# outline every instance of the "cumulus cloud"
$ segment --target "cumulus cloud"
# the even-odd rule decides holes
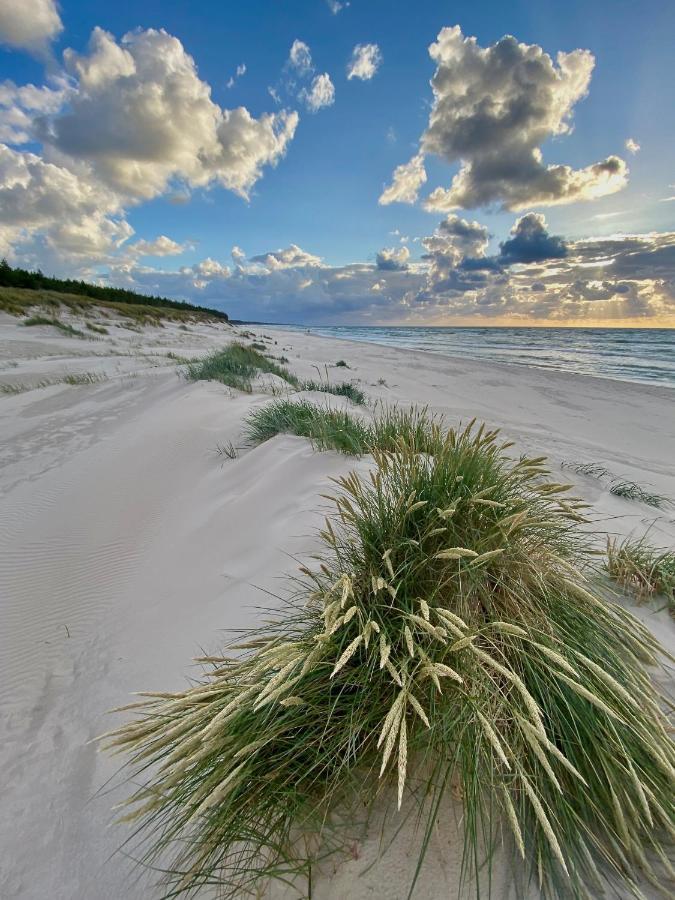
[[[0,243],[4,254],[11,255],[12,248],[27,244],[37,231],[43,235],[45,246],[54,250],[60,248],[65,253],[80,260],[90,255],[96,257],[116,249],[133,234],[133,229],[124,219],[119,197],[112,191],[95,180],[77,174],[62,166],[46,162],[38,155],[14,150],[0,144]]]
[[[32,84],[20,86],[9,80],[0,83],[0,142],[11,144],[20,144],[29,142],[32,138],[35,117],[56,113],[63,105],[68,92],[63,81],[54,88],[46,86],[38,87]]]
[[[628,138],[625,142],[625,147],[631,154],[635,155],[640,151],[641,147],[639,143],[632,138]]]
[[[620,324],[622,319],[641,320],[659,317],[675,318],[675,233],[640,235],[617,235],[606,238],[566,241],[549,235],[543,217],[532,215],[517,220],[508,239],[500,244],[500,252],[493,256],[486,256],[487,235],[478,223],[469,223],[451,216],[424,242],[429,266],[424,283],[418,290],[410,306],[420,308],[422,316],[476,317],[516,321],[550,321],[555,323],[589,320]],[[466,246],[456,243],[455,231],[469,239]]]
[[[418,153],[407,163],[399,165],[395,170],[392,177],[392,183],[384,189],[378,200],[380,205],[388,205],[395,202],[413,203],[417,199],[421,186],[428,180],[424,164],[424,157],[423,153]]]
[[[350,2],[341,2],[341,0],[326,0],[327,5],[333,15],[336,15],[343,9],[350,6]]]
[[[408,264],[410,257],[409,249],[405,246],[397,248],[384,248],[376,254],[376,266],[379,271],[404,271],[408,269]]]
[[[432,235],[422,239],[422,245],[426,251],[423,257],[429,264],[426,281],[417,298],[425,298],[451,290],[464,292],[483,284],[487,277],[482,270],[496,266],[484,255],[490,239],[486,226],[474,221],[468,221],[453,214],[442,221]]]
[[[604,196],[625,187],[628,171],[625,161],[614,155],[578,170],[566,165],[546,165],[540,147],[550,138],[570,133],[573,108],[587,93],[595,60],[589,51],[558,52],[555,62],[540,46],[521,43],[509,35],[486,48],[479,47],[476,38],[464,36],[459,26],[443,29],[428,50],[437,67],[431,82],[434,99],[427,127],[421,139],[421,153],[437,155],[450,164],[461,163],[449,189],[436,188],[427,199],[425,206],[435,212],[497,204],[512,211],[535,205],[555,205]],[[411,190],[405,199],[413,203],[416,197]]]
[[[252,257],[251,262],[260,264],[270,271],[282,269],[304,267],[314,267],[321,266],[322,262],[321,258],[305,251],[295,244],[291,244],[288,248],[271,251],[267,253]]]
[[[289,54],[288,65],[292,68],[296,70],[301,74],[309,74],[313,69],[311,53],[309,46],[303,41],[296,39],[292,45]]]
[[[144,240],[140,240],[133,243],[129,249],[140,256],[157,256],[161,257],[181,254],[187,249],[188,245],[179,243],[164,235],[160,235],[152,241]]]
[[[60,34],[63,28],[55,0],[2,0],[0,7],[0,42],[13,47],[24,49],[37,54],[44,54],[50,42]]]
[[[67,157],[87,162],[95,176],[119,193],[133,199],[148,199],[164,192],[171,181],[178,178],[191,188],[217,183],[246,198],[266,165],[275,165],[284,154],[298,123],[297,113],[285,111],[253,117],[244,106],[232,110],[222,109],[212,101],[209,85],[199,79],[193,59],[185,51],[179,40],[163,31],[151,30],[128,33],[119,44],[110,34],[97,27],[92,34],[88,52],[82,55],[68,50],[64,55],[68,69],[78,80],[65,111],[42,122],[42,141]]]
[[[500,244],[499,261],[506,266],[516,263],[528,263],[537,262],[548,259],[557,259],[565,257],[567,252],[566,244],[561,237],[549,235],[544,216],[536,213],[528,213],[517,220],[511,230],[511,236],[505,241]]]
[[[565,242],[567,254],[516,264],[512,253],[500,262],[500,253],[487,255],[489,233],[483,224],[450,215],[423,242],[425,256],[420,263],[408,259],[404,268],[379,267],[377,262],[330,266],[318,256],[295,245],[247,258],[239,247],[232,248],[233,268],[212,257],[174,271],[137,264],[137,256],[127,251],[121,256],[109,258],[108,283],[220,307],[235,317],[270,321],[323,322],[411,322],[419,324],[457,321],[562,323],[569,320],[611,323],[656,321],[658,317],[675,321],[675,233],[624,235]],[[525,232],[516,222],[507,241]]]
[[[368,43],[370,44],[357,44],[353,49],[351,59],[347,67],[347,79],[357,78],[361,80],[370,80],[376,73],[382,62],[382,54],[377,44]]]
[[[335,89],[328,73],[324,73],[315,77],[312,81],[309,89],[302,89],[298,96],[306,105],[309,111],[315,113],[320,109],[332,105],[335,99]]]
[[[107,32],[96,27],[85,53],[64,52],[66,74],[54,78],[53,87],[17,86],[8,80],[0,85],[0,137],[16,145],[30,141],[42,144],[42,155],[18,152],[0,144],[0,226],[4,250],[9,252],[15,244],[57,254],[60,245],[67,258],[92,253],[91,263],[102,262],[134,233],[123,215],[130,206],[163,194],[184,202],[192,189],[220,185],[246,199],[266,167],[274,167],[284,155],[296,129],[299,114],[286,110],[253,117],[245,107],[224,110],[212,100],[210,87],[199,78],[193,59],[186,53],[180,41],[160,29],[128,33],[119,42]]]

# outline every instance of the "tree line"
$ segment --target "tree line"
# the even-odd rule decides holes
[[[227,321],[229,317],[224,312],[184,302],[157,296],[141,294],[131,290],[109,286],[95,285],[82,280],[62,279],[44,275],[41,271],[31,271],[9,265],[5,258],[0,263],[0,287],[22,288],[32,290],[46,290],[83,296],[88,298],[111,302],[159,307],[165,307],[209,314]]]

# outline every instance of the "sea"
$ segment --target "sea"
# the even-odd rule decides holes
[[[435,354],[525,366],[645,384],[652,384],[675,388],[675,329],[652,329],[471,327],[343,326],[310,326],[290,325],[284,327],[294,331],[305,331],[333,338],[429,352]]]

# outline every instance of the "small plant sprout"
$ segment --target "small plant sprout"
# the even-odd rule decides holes
[[[227,444],[223,445],[217,444],[215,450],[216,453],[222,458],[226,458],[232,460],[238,458],[238,450],[230,440]]]

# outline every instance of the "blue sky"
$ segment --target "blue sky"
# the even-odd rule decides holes
[[[0,133],[7,149],[0,171],[0,248],[12,261],[221,305],[241,317],[301,321],[540,321],[670,322],[673,311],[673,232],[675,180],[675,80],[669,77],[675,33],[675,4],[660,2],[510,2],[456,3],[353,0],[334,13],[326,0],[188,4],[174,0],[106,3],[77,0],[7,0],[0,17]],[[201,163],[215,146],[210,123],[190,124],[189,97],[154,64],[167,54],[159,43],[145,39],[154,29],[180,41],[171,45],[191,90],[211,92],[206,118],[244,107],[255,124],[245,146],[256,172],[240,170],[239,140],[247,123],[227,121],[218,133],[228,159]],[[515,126],[457,154],[479,124],[477,111],[492,98],[492,77],[514,79],[504,104],[537,106],[526,127],[539,137],[523,138]],[[145,102],[160,90],[164,124],[174,113],[191,146],[173,145],[160,126],[143,141],[143,114],[128,142],[118,137],[126,126],[117,100]],[[447,190],[462,167],[478,169],[490,154],[519,162],[524,150],[542,154],[543,163],[511,184],[503,175],[488,187],[477,174],[467,190]],[[422,146],[427,179],[412,202],[380,202],[396,168],[414,158]],[[545,56],[541,94],[517,96],[529,52]],[[376,65],[367,77],[347,77],[347,67],[356,45],[376,45]],[[593,56],[574,56],[574,99],[558,90],[562,69],[556,55],[582,50]],[[530,187],[549,167],[570,167],[557,194]],[[259,151],[271,133],[262,126],[265,114],[292,117],[272,120],[271,130],[287,128],[281,147]],[[458,25],[462,34],[448,37],[446,55],[432,59],[428,48],[444,30]],[[314,111],[309,98],[315,79],[327,75],[332,89]],[[313,68],[293,66],[288,57],[295,40],[306,44]],[[74,199],[61,211],[50,193],[66,177]],[[500,255],[499,245],[511,236],[525,242],[521,257]],[[548,237],[564,239],[565,256],[545,256]],[[26,100],[25,85],[51,90],[38,101]],[[435,187],[447,193],[431,210],[423,208]],[[509,49],[498,41],[508,34],[531,51]],[[452,81],[452,96],[429,85],[437,71],[439,85]],[[481,226],[467,244],[462,222]],[[601,174],[574,175],[602,162]],[[26,195],[41,201],[27,214]],[[472,107],[461,98],[467,89],[476,99]],[[440,136],[432,147],[433,116]]]

